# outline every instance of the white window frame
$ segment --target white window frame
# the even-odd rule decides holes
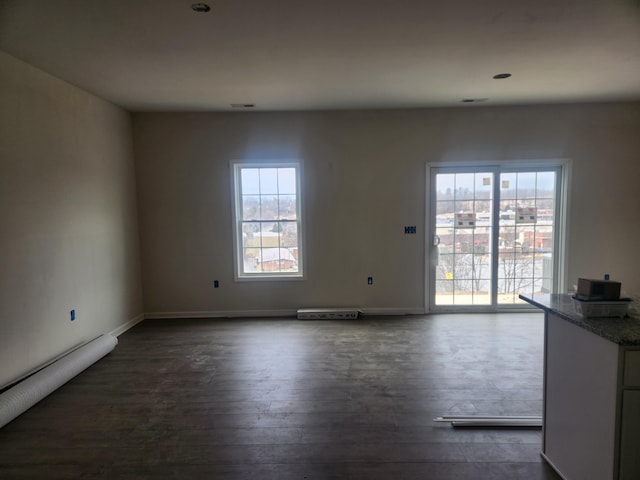
[[[303,216],[301,186],[302,169],[301,162],[294,160],[284,160],[280,161],[231,161],[231,167],[233,206],[232,212],[233,222],[234,274],[236,281],[269,280],[301,280],[305,278]],[[296,217],[298,240],[298,256],[297,260],[298,272],[244,272],[243,245],[243,221],[241,171],[250,168],[259,169],[278,168],[294,168],[296,176],[296,206],[297,212]]]

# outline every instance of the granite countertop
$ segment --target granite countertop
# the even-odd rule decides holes
[[[564,319],[582,328],[622,346],[640,346],[640,318],[635,317],[615,318],[582,318],[575,310],[572,299],[570,295],[556,294],[541,294],[532,296],[520,295],[521,299],[548,312],[552,312]]]

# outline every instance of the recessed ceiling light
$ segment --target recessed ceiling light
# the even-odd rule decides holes
[[[472,98],[466,98],[461,100],[462,103],[473,103],[484,102],[488,100],[488,98],[476,98],[478,99]]]
[[[202,3],[195,3],[191,5],[192,10],[199,13],[204,13],[208,12],[212,9],[211,8],[208,4]]]
[[[493,76],[494,79],[504,79],[508,78],[512,76],[512,74],[508,73],[501,73]]]

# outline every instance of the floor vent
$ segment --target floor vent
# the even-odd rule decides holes
[[[309,320],[316,319],[354,319],[358,318],[359,310],[355,308],[317,308],[313,309],[297,309],[297,318]]]

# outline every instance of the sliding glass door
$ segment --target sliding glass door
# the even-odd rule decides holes
[[[558,167],[521,168],[492,166],[468,168],[430,167],[430,199],[429,286],[430,310],[494,310],[507,306],[524,305],[517,295],[554,291],[557,280],[556,253],[558,246],[559,191],[562,169]]]
[[[494,172],[486,170],[471,172],[450,172],[439,170],[432,177],[433,204],[432,224],[434,253],[432,257],[434,265],[435,287],[435,305],[491,305],[493,295],[492,266],[494,198]]]

